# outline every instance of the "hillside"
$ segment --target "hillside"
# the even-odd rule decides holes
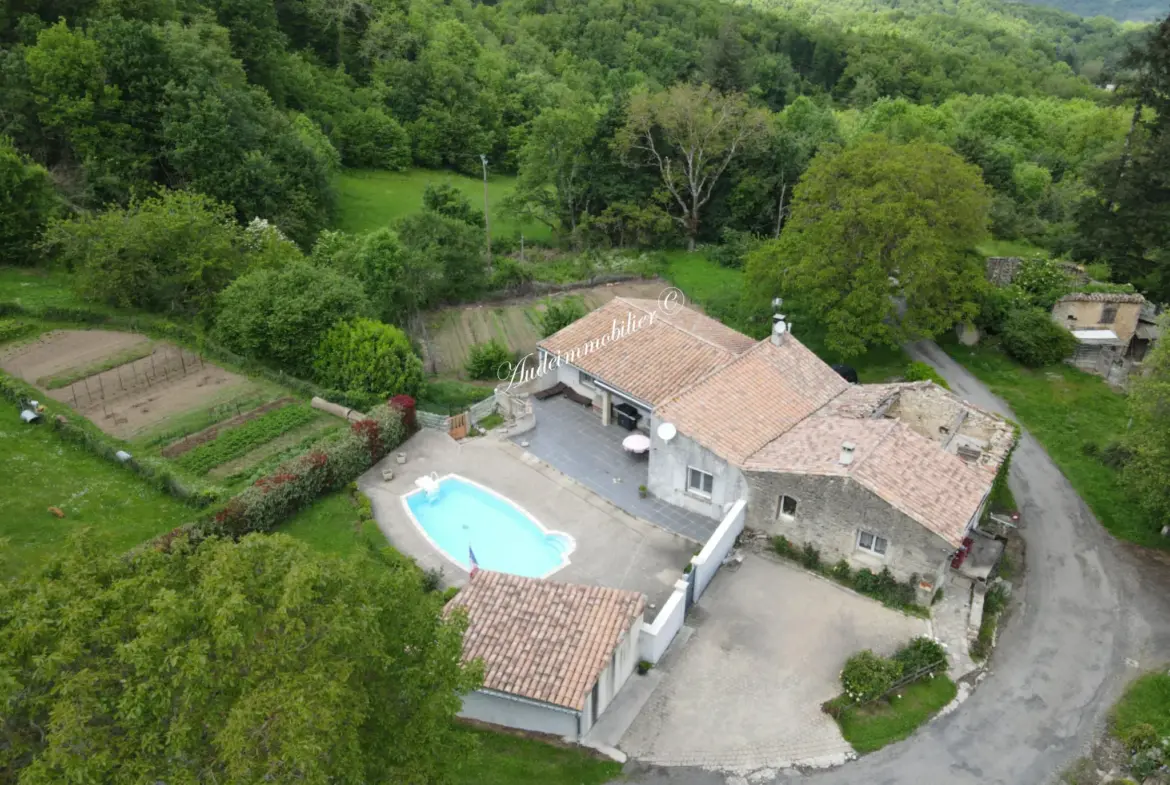
[[[1169,9],[1167,3],[1150,0],[1047,0],[1043,2],[1036,0],[1023,0],[1034,4],[1055,7],[1064,11],[1084,17],[1103,16],[1122,21],[1149,22],[1165,16]]]

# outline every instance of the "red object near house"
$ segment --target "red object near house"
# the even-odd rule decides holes
[[[412,434],[417,431],[416,410],[416,402],[414,398],[408,395],[403,394],[391,397],[386,403],[401,410],[403,414],[403,421],[406,427],[408,434]]]
[[[967,537],[962,541],[962,545],[952,558],[950,566],[954,569],[959,569],[969,554],[973,544],[973,538]]]

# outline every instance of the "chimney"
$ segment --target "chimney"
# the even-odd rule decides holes
[[[778,346],[782,345],[785,336],[788,331],[788,326],[785,320],[785,315],[778,313],[773,315],[773,324],[771,336],[771,340],[772,344]]]
[[[841,447],[839,462],[842,465],[850,465],[853,461],[855,448],[855,444],[851,442],[844,442]]]

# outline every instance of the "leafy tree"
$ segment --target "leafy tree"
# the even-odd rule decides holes
[[[415,354],[408,338],[399,328],[373,320],[360,318],[349,321],[336,323],[317,348],[314,367],[318,381],[330,388],[387,399],[396,395],[407,395],[417,397],[424,384],[422,360]]]
[[[32,264],[36,259],[34,247],[48,221],[58,209],[58,200],[49,174],[43,167],[34,163],[16,149],[10,138],[0,136],[0,258],[11,264]]]
[[[210,538],[194,548],[179,542],[167,553],[148,548],[126,557],[80,540],[46,568],[0,586],[0,697],[5,707],[5,744],[0,749],[0,768],[22,783],[137,781],[141,782],[326,783],[405,782],[440,785],[468,758],[469,740],[453,721],[462,695],[481,683],[478,669],[459,665],[464,625],[461,616],[443,619],[439,596],[423,592],[420,573],[389,554],[358,554],[348,559],[314,554],[305,544],[280,534],[248,536],[238,542]],[[61,624],[61,619],[86,619],[85,623]]]
[[[1072,354],[1077,346],[1076,338],[1068,331],[1054,321],[1048,311],[1034,306],[1013,310],[1004,323],[1000,338],[1007,353],[1020,362],[1030,367],[1041,367],[1058,363]]]
[[[307,377],[311,370],[312,361],[323,338],[337,322],[368,315],[373,311],[358,281],[332,269],[297,261],[277,269],[261,268],[242,276],[220,294],[212,337],[234,352],[271,363],[296,376]]]
[[[483,212],[475,209],[466,195],[450,182],[442,182],[437,184],[429,183],[424,187],[423,200],[423,208],[478,228],[484,226],[484,217]]]
[[[857,355],[873,344],[897,345],[906,340],[935,335],[976,313],[975,297],[983,282],[982,266],[971,249],[986,236],[989,197],[977,171],[948,149],[934,144],[896,145],[876,136],[838,154],[817,156],[796,190],[792,216],[780,240],[766,245],[748,259],[748,288],[756,298],[798,294],[797,301],[814,321],[827,327],[827,345],[844,356]]]
[[[384,169],[398,172],[410,165],[410,140],[406,132],[396,120],[381,110],[373,107],[349,112],[338,121],[333,134],[345,165],[351,167]]]
[[[664,189],[669,195],[671,208],[679,213],[672,216],[682,228],[692,251],[699,231],[702,211],[711,198],[715,186],[735,156],[762,136],[766,127],[766,114],[750,107],[745,97],[738,94],[723,95],[708,86],[677,85],[661,92],[636,94],[631,101],[627,123],[618,138],[618,144],[633,165],[649,167],[658,171]]]
[[[133,307],[155,312],[174,312],[193,315],[209,307],[220,292],[248,267],[252,260],[242,229],[234,222],[231,208],[200,194],[181,191],[162,191],[153,197],[132,200],[129,206],[54,221],[45,232],[43,244],[65,268],[75,273],[74,285],[84,298],[121,307]]]
[[[1129,409],[1134,423],[1129,432],[1128,445],[1132,451],[1132,457],[1125,467],[1125,478],[1152,519],[1160,525],[1170,522],[1170,485],[1166,481],[1166,466],[1170,464],[1170,341],[1162,340],[1157,343],[1143,363],[1143,373],[1132,380],[1129,396]],[[1163,334],[1170,333],[1170,320],[1163,316]]]
[[[497,380],[501,378],[500,369],[514,359],[513,353],[508,350],[506,346],[495,338],[487,342],[476,344],[470,348],[465,366],[465,370],[470,378],[480,380]]]
[[[1156,301],[1170,301],[1170,182],[1166,179],[1170,168],[1170,19],[1170,15],[1154,29],[1142,48],[1133,51],[1126,63],[1135,76],[1121,88],[1135,100],[1129,134],[1119,157],[1096,168],[1091,177],[1096,193],[1083,204],[1080,213],[1081,235],[1076,252],[1081,259],[1108,262],[1116,279],[1132,282]]]
[[[511,211],[522,218],[539,221],[552,228],[571,233],[575,231],[582,215],[590,211],[590,188],[586,178],[589,144],[597,133],[601,112],[585,95],[565,98],[562,105],[544,109],[530,124],[526,141],[520,153],[520,168],[516,189],[506,202]]]
[[[404,247],[397,234],[392,229],[384,228],[363,235],[349,236],[334,232],[323,232],[313,250],[312,261],[328,266],[360,280],[377,316],[384,322],[402,325],[438,296],[443,286],[443,270],[439,260],[425,254],[412,254]]]
[[[545,300],[545,310],[541,317],[541,333],[543,337],[548,337],[578,320],[586,315],[586,310],[582,301],[576,297],[563,297]]]
[[[437,298],[450,301],[473,298],[481,292],[487,280],[487,272],[484,254],[484,233],[482,229],[430,210],[425,210],[400,220],[396,226],[397,233],[408,252],[411,265],[428,259],[442,269],[442,286],[434,293]]]

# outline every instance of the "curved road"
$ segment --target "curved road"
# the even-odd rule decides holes
[[[774,782],[820,785],[934,785],[1043,785],[1054,780],[1074,759],[1088,752],[1112,704],[1129,678],[1170,658],[1170,565],[1165,558],[1113,540],[1100,526],[1037,441],[1025,431],[1014,455],[1008,483],[1021,507],[1027,564],[1023,581],[1014,588],[1013,609],[1002,630],[989,675],[958,710],[931,723],[909,739],[837,769],[803,776],[795,772],[777,772]],[[931,341],[908,346],[913,357],[933,365],[957,394],[976,405],[1012,417],[1008,407]],[[630,771],[634,781],[648,785],[724,785],[726,775],[687,769],[638,770]]]

